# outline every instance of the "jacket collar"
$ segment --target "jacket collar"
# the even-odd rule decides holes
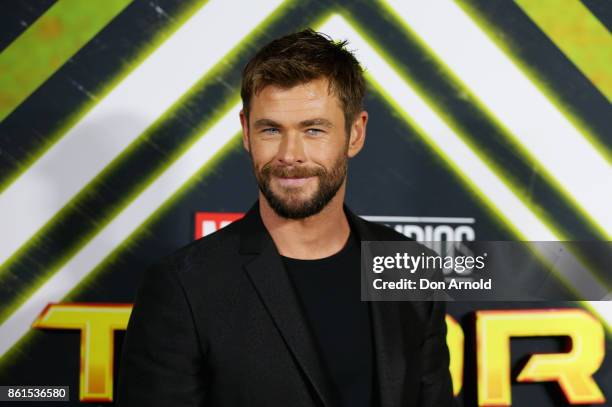
[[[271,237],[264,225],[259,212],[259,202],[256,202],[247,213],[241,222],[240,239],[240,253],[255,255],[244,266],[256,290],[298,365],[324,405],[329,407],[338,405],[337,399],[325,374],[321,357],[316,350],[315,339],[308,325],[297,296],[286,272],[283,263]],[[409,325],[418,319],[413,315],[401,315],[398,302],[370,302],[373,345],[373,352],[375,357],[374,374],[378,385],[375,394],[381,407],[400,405],[406,400],[405,383],[407,379],[406,360],[411,357],[418,344],[412,342],[413,335],[406,336],[406,332],[420,327]],[[345,204],[344,209],[351,227],[362,241],[383,239],[372,225],[351,212]]]
[[[256,201],[241,220],[240,239],[240,245],[239,252],[242,254],[258,254],[271,243],[273,243],[271,236],[265,227],[261,218],[259,208],[259,201]]]

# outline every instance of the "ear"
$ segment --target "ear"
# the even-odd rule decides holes
[[[368,113],[365,111],[361,111],[357,116],[351,127],[350,136],[347,154],[349,158],[356,156],[363,147],[365,142],[366,132],[366,127],[368,119]]]
[[[244,149],[248,152],[250,152],[249,134],[249,130],[248,119],[244,113],[244,110],[242,109],[239,114],[242,130],[242,137],[243,145]]]

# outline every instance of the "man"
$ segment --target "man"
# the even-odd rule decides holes
[[[241,122],[244,148],[249,152],[260,191],[258,201],[241,220],[182,249],[148,271],[139,290],[124,343],[117,401],[122,406],[449,406],[453,401],[450,377],[443,302],[360,302],[360,240],[405,240],[403,236],[390,229],[359,219],[344,206],[348,158],[354,157],[364,145],[368,115],[362,108],[365,86],[361,66],[345,46],[309,29],[275,40],[259,51],[243,70]]]

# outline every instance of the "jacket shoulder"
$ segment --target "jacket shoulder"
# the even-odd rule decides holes
[[[200,238],[176,250],[159,261],[159,263],[171,268],[180,273],[202,266],[204,264],[220,264],[229,257],[235,257],[238,253],[240,241],[240,224],[242,220],[237,220],[215,232]]]

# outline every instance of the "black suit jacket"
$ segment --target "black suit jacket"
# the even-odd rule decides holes
[[[147,271],[139,288],[123,346],[116,402],[121,406],[174,407],[191,406],[337,406],[310,330],[277,250],[261,219],[257,202],[244,218],[183,248]],[[375,403],[381,407],[412,406],[445,407],[453,404],[448,351],[446,344],[445,306],[443,302],[370,302],[375,362]],[[344,208],[350,223],[361,240],[404,240],[404,236],[386,227],[365,221]]]

